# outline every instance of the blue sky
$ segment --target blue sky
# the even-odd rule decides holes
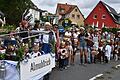
[[[36,0],[32,0],[35,4],[35,5],[39,6],[37,7],[43,10],[46,10],[52,13],[55,13],[57,5],[57,3],[66,3],[76,5],[78,6],[80,10],[83,14],[85,17],[85,19],[88,15],[90,13],[100,0]],[[112,7],[119,13],[120,13],[120,0],[101,0],[102,1],[106,3]]]

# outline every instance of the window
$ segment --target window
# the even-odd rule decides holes
[[[80,15],[77,15],[78,20],[80,17]]]
[[[105,19],[106,17],[106,15],[104,13],[102,16],[102,19]]]
[[[97,19],[97,15],[96,14],[92,17],[95,19]]]
[[[75,16],[76,15],[72,14],[72,18],[75,18]]]
[[[74,10],[77,12],[77,9]]]
[[[62,9],[61,12],[64,13],[64,9]]]
[[[60,12],[64,13],[65,10],[62,8],[60,8]]]

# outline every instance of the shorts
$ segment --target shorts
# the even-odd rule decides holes
[[[73,55],[75,55],[77,51],[77,46],[74,46],[73,44]]]
[[[87,44],[85,43],[80,43],[80,49],[83,50],[87,50]]]

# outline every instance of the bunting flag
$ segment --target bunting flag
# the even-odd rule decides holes
[[[93,21],[92,27],[93,29],[95,25]]]
[[[97,29],[99,27],[98,23],[99,25],[98,20],[96,25]]]
[[[105,26],[103,21],[102,26],[103,29]]]

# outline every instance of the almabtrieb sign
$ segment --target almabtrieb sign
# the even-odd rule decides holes
[[[38,80],[39,79],[51,71],[54,66],[55,68],[55,57],[53,57],[49,54],[45,54],[47,55],[43,55],[32,59],[28,59],[28,62],[24,62],[24,61],[20,63],[20,79],[23,80]]]

